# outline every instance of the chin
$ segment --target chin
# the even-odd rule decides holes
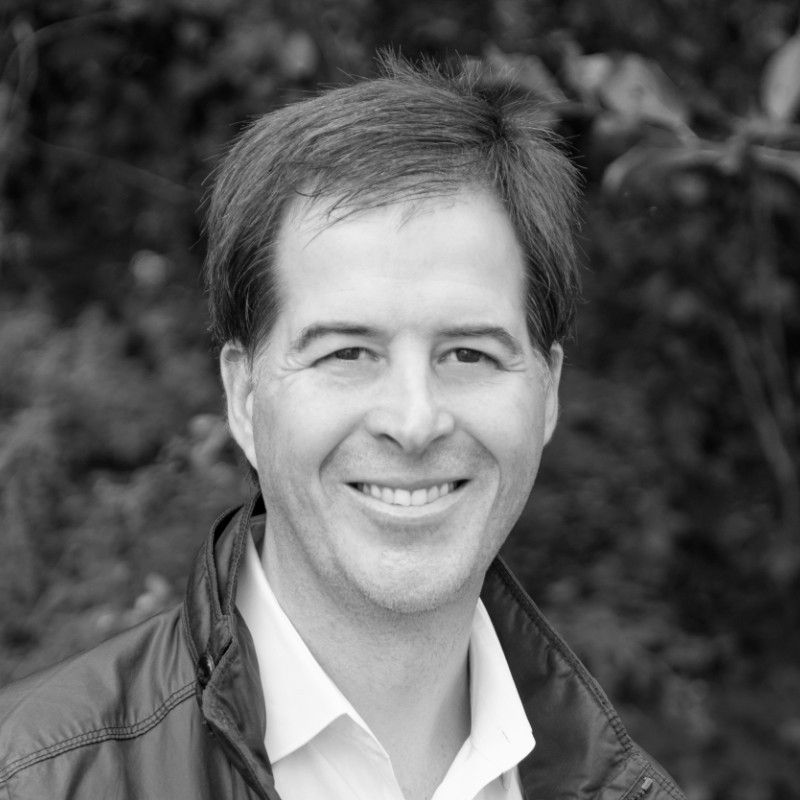
[[[434,565],[428,564],[425,569],[416,572],[407,570],[385,570],[381,576],[372,576],[371,580],[361,581],[361,590],[366,599],[373,605],[398,615],[411,615],[429,613],[455,604],[473,602],[477,599],[480,589],[483,575],[477,576],[456,571],[436,570]]]
[[[373,604],[391,613],[398,615],[409,616],[432,613],[452,604],[455,600],[453,593],[445,591],[433,591],[415,592],[399,591],[397,592],[389,592],[373,593],[369,598]]]

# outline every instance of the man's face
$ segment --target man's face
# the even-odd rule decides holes
[[[409,613],[428,611],[459,601],[474,603],[486,570],[521,512],[537,472],[541,453],[555,426],[561,351],[555,347],[552,369],[534,349],[525,330],[523,256],[505,211],[489,194],[465,191],[458,195],[360,212],[332,224],[319,204],[297,204],[282,225],[275,261],[283,305],[271,334],[254,359],[251,375],[240,351],[230,347],[222,354],[232,431],[258,473],[267,508],[265,567],[278,597],[316,607],[323,602]]]

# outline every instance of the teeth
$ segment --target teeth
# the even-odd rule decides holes
[[[445,496],[454,490],[456,485],[453,481],[424,489],[418,489],[411,491],[404,489],[393,489],[388,487],[364,483],[356,485],[358,489],[363,493],[387,504],[405,506],[421,506],[431,503],[440,498]]]
[[[415,506],[419,506],[425,504],[427,497],[427,489],[419,489],[412,492],[410,496],[410,504]]]

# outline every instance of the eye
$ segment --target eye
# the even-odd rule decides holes
[[[479,351],[468,348],[460,348],[454,351],[454,354],[457,360],[463,363],[479,363],[487,357]]]
[[[497,359],[481,351],[470,348],[455,348],[447,353],[444,358],[445,361],[466,364],[475,364],[498,365]]]
[[[337,350],[324,357],[322,360],[335,361],[356,361],[375,358],[374,354],[370,351],[363,347],[348,347]]]

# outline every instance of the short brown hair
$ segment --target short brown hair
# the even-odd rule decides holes
[[[487,73],[472,61],[449,73],[430,63],[415,65],[393,55],[382,55],[380,77],[332,90],[265,115],[247,127],[219,166],[208,210],[205,279],[210,304],[212,333],[217,343],[237,342],[251,355],[270,332],[280,306],[272,265],[275,244],[287,206],[298,197],[326,200],[334,217],[407,200],[449,195],[465,187],[488,189],[504,204],[525,255],[527,284],[526,317],[531,342],[547,355],[552,344],[570,333],[579,287],[574,239],[577,173],[544,118],[545,104],[507,79]]]

